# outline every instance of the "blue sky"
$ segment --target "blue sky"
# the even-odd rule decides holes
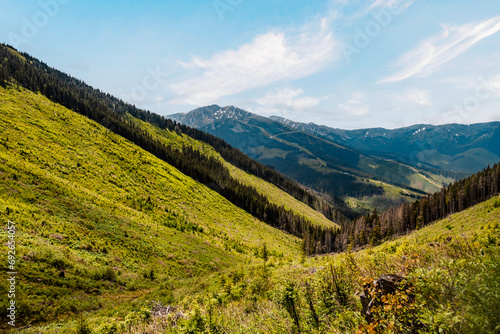
[[[20,1],[0,0],[0,40],[34,56],[52,66],[135,105],[163,115],[186,111],[209,104],[232,105],[266,116],[277,115],[303,122],[310,122],[348,129],[375,127],[393,128],[419,123],[472,123],[500,120],[500,2],[496,0],[474,1],[376,0],[362,1],[330,0],[326,1],[238,0],[131,1],[61,0]]]

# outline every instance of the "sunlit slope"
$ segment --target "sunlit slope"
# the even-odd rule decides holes
[[[136,290],[152,293],[158,288],[151,278],[161,277],[163,281],[174,280],[173,287],[182,279],[207,274],[248,261],[265,242],[272,255],[300,255],[299,239],[275,229],[258,220],[206,187],[181,173],[176,169],[94,122],[27,90],[0,87],[0,218],[5,226],[8,219],[16,223],[18,230],[16,234],[20,293],[19,302],[24,305],[24,313],[20,319],[43,320],[69,312],[98,308],[110,301],[108,297],[118,294],[142,294]],[[55,302],[46,305],[47,299]]]
[[[133,120],[137,125],[147,130],[150,134],[154,135],[161,141],[166,144],[180,149],[183,145],[194,147],[205,154],[206,156],[215,157],[227,167],[232,177],[236,179],[243,184],[255,187],[259,193],[265,195],[271,202],[288,210],[292,210],[295,214],[305,216],[315,225],[333,227],[338,226],[328,219],[321,213],[313,209],[306,204],[296,199],[285,191],[274,185],[246,172],[224,160],[211,146],[207,144],[189,137],[185,135],[181,135],[171,131],[161,129],[148,123],[129,116],[128,120]]]
[[[284,261],[270,261],[242,267],[215,280],[219,281],[210,292],[204,291],[197,295],[187,297],[178,305],[187,317],[176,322],[165,321],[165,317],[156,317],[133,326],[131,332],[151,332],[184,333],[186,328],[195,328],[199,332],[210,332],[210,328],[217,328],[221,333],[296,333],[298,325],[303,333],[390,333],[399,332],[440,333],[496,333],[499,324],[500,288],[498,278],[500,271],[500,198],[498,196],[407,235],[387,242],[379,246],[356,251]],[[381,276],[390,274],[404,277],[410,288],[410,297],[403,289],[391,298],[382,297],[378,303],[383,303],[383,307],[372,313],[374,322],[369,324],[362,314],[362,305],[359,295],[370,284]],[[86,320],[90,328],[97,330],[114,326],[118,328],[129,328],[126,321],[120,318],[91,316]],[[60,333],[61,329],[70,331],[79,327],[73,321],[61,325],[52,325],[41,328],[34,328],[26,333]],[[282,301],[285,297],[294,300],[295,310],[288,308]],[[424,325],[417,328],[404,320],[409,317]],[[131,311],[128,318],[139,312]],[[377,331],[372,330],[375,324],[379,327]],[[254,289],[257,284],[261,289]]]
[[[401,246],[403,248],[411,243],[415,246],[428,246],[432,242],[446,242],[447,237],[453,239],[467,237],[475,238],[480,237],[488,238],[493,236],[493,230],[496,234],[500,228],[500,196],[496,196],[461,212],[453,214],[444,219],[438,221],[422,228],[407,235],[385,243],[367,252],[378,251],[385,251],[390,248]],[[492,239],[494,245],[497,239]]]

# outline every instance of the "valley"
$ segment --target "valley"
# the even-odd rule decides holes
[[[2,331],[33,333],[346,333],[456,332],[461,333],[494,332],[498,329],[500,228],[500,164],[494,164],[454,183],[462,171],[418,165],[379,153],[372,155],[327,138],[325,134],[308,132],[234,107],[209,106],[169,119],[125,103],[8,46],[0,45],[0,219],[7,225],[15,225],[16,328],[2,322]],[[390,275],[402,283],[392,292],[381,294],[374,281]],[[10,274],[3,269],[1,289],[7,296]],[[368,314],[362,298],[373,299]],[[11,301],[2,297],[0,306],[6,310]]]
[[[363,205],[354,207],[364,213],[362,208],[384,210],[397,203],[411,201],[411,197],[397,194],[411,192],[420,196],[440,190],[443,185],[447,185],[454,180],[455,175],[449,171],[442,172],[437,170],[423,169],[385,157],[366,155],[349,146],[349,141],[337,141],[291,122],[279,119],[267,118],[253,114],[232,106],[224,107],[214,105],[197,109],[185,114],[169,115],[171,119],[187,125],[198,128],[221,138],[263,164],[267,165],[309,187],[333,197],[354,198]],[[385,188],[375,181],[398,187],[399,191],[388,196],[385,195]],[[379,207],[374,206],[374,202],[381,203]],[[378,200],[385,197],[385,202]]]

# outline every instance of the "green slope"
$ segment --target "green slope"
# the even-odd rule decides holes
[[[216,157],[229,171],[232,177],[236,179],[244,185],[255,187],[259,193],[267,197],[270,202],[283,207],[287,210],[290,210],[298,215],[306,216],[312,224],[327,227],[338,227],[335,223],[328,219],[322,214],[295,198],[276,186],[238,168],[223,159],[220,154],[216,152],[214,148],[207,144],[193,139],[185,135],[181,135],[171,131],[161,129],[146,122],[136,119],[129,115],[127,119],[133,120],[135,124],[146,130],[156,138],[166,144],[180,149],[184,145],[194,147],[209,157]]]
[[[314,333],[496,333],[500,327],[500,302],[500,197],[498,196],[466,210],[448,217],[409,235],[389,241],[380,246],[355,252],[312,257],[289,262],[273,258],[264,263],[248,265],[213,279],[218,282],[209,290],[186,298],[174,306],[176,312],[161,316],[141,320],[139,311],[129,313],[126,319],[138,319],[130,328],[127,321],[113,316],[88,316],[85,325],[101,334],[115,327],[122,332],[142,333],[149,332],[184,333],[188,332],[209,333],[213,332],[232,333],[290,333],[297,332]],[[395,274],[404,277],[410,289],[388,298],[379,296],[383,306],[374,314],[374,322],[370,325],[361,314],[362,307],[359,294],[376,279],[384,274]],[[63,329],[69,331],[80,327],[74,322],[67,322],[59,327],[52,325],[27,331],[34,334],[41,330],[48,333],[56,333]],[[183,317],[174,321],[177,314]]]
[[[376,185],[384,188],[384,195],[357,197],[345,197],[344,199],[349,206],[360,212],[371,212],[374,208],[379,212],[385,211],[394,206],[398,206],[407,202],[412,202],[423,196],[422,194],[417,192],[393,185],[379,181],[369,180],[367,181]]]
[[[112,308],[122,301],[145,296],[170,299],[186,293],[186,287],[214,272],[252,260],[264,243],[273,256],[298,256],[300,247],[298,239],[266,225],[201,184],[187,177],[171,166],[90,120],[27,90],[0,87],[0,216],[4,227],[9,219],[16,224],[18,287],[17,301],[20,309],[18,325],[47,320],[83,311]],[[6,273],[2,272],[2,286],[4,290]],[[8,302],[2,297],[2,307]]]

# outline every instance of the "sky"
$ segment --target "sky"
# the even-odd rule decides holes
[[[141,108],[163,115],[189,111],[198,107],[214,104],[222,106],[232,105],[265,116],[277,115],[296,121],[347,129],[375,127],[395,128],[417,124],[476,123],[500,120],[500,0],[375,0],[359,1],[337,0],[185,0],[181,1],[165,0],[137,1],[57,0],[22,1],[0,0],[0,42],[8,44],[41,60],[51,66]]]

